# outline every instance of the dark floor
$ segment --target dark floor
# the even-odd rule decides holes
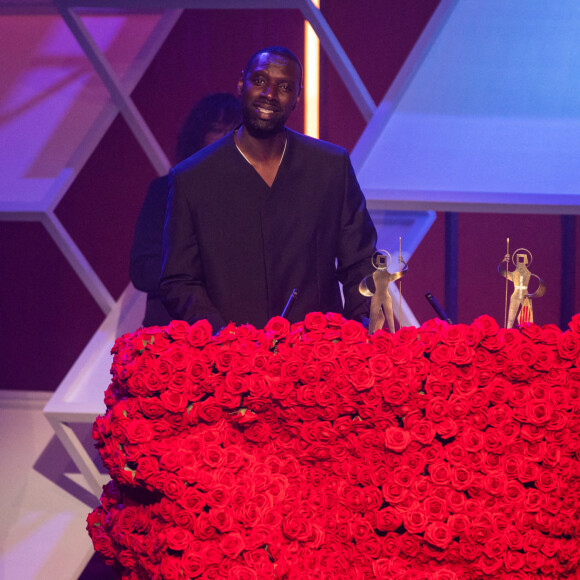
[[[99,555],[95,553],[77,580],[116,580],[117,576],[113,570],[103,562]]]

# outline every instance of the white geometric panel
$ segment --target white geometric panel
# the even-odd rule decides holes
[[[114,299],[55,214],[55,209],[118,113],[122,113],[130,126],[142,129],[139,140],[152,163],[161,173],[169,167],[169,162],[134,106],[129,96],[178,19],[179,11],[164,14],[100,14],[81,18],[69,10],[62,10],[61,16],[50,13],[31,16],[16,14],[0,15],[0,52],[2,60],[3,84],[0,94],[0,220],[41,221],[89,292],[106,315],[114,307]]]
[[[16,213],[43,211],[54,206],[55,198],[60,198],[112,121],[118,111],[110,106],[110,95],[77,41],[61,17],[57,15],[41,15],[29,16],[5,15],[0,17],[0,52],[2,56],[2,89],[0,95],[0,211],[4,213],[4,219],[14,219]],[[143,51],[160,21],[160,15],[145,15],[86,16],[83,22],[96,43],[128,90],[133,88],[159,47],[149,50],[146,59]]]
[[[415,55],[403,81],[394,84],[357,145],[353,157],[359,161],[358,170],[359,179],[372,207],[425,208],[458,211],[511,211],[553,213],[580,213],[580,41],[580,3],[576,0],[459,0],[455,2],[442,2]]]

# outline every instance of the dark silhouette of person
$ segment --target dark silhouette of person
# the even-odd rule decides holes
[[[130,279],[137,289],[147,293],[146,313],[143,322],[144,326],[161,326],[169,324],[172,318],[162,303],[159,285],[162,263],[162,242],[169,188],[169,179],[166,175],[153,180],[150,184],[136,224],[130,259]],[[231,93],[213,93],[203,98],[194,106],[181,128],[177,139],[176,156],[177,162],[181,162],[204,147],[216,141],[234,129],[241,121],[241,106],[238,98]]]

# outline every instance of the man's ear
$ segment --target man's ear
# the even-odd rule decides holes
[[[241,96],[242,89],[244,81],[244,72],[243,70],[238,81],[237,86],[237,92],[238,96]]]
[[[293,107],[292,106],[292,111],[295,110],[296,107],[300,101],[302,93],[303,87],[300,87],[300,91],[297,98],[295,103]]]

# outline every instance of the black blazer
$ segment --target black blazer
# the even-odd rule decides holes
[[[161,285],[165,305],[174,318],[192,322],[206,317],[215,329],[230,321],[240,324],[250,323],[261,329],[271,317],[281,314],[292,290],[297,287],[300,293],[288,317],[292,321],[302,320],[309,311],[341,312],[348,318],[361,319],[368,314],[368,301],[358,291],[359,281],[373,271],[371,259],[376,243],[376,233],[347,153],[340,147],[287,130],[287,147],[275,180],[271,189],[236,148],[232,132],[175,167],[170,174],[170,190],[164,234]],[[343,309],[338,281],[344,285],[345,305]]]

